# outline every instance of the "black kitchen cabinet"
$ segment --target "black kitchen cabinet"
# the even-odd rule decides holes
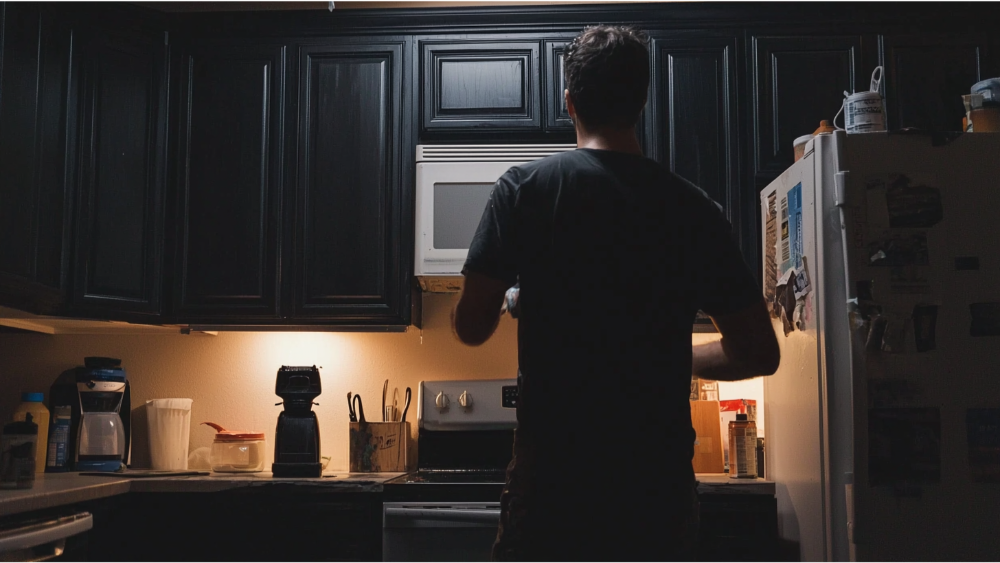
[[[217,492],[130,493],[113,498],[99,520],[95,513],[95,526],[89,542],[89,561],[381,561],[382,494],[372,492],[324,492],[322,487],[312,487],[299,483],[273,483],[266,486],[243,487]]]
[[[925,34],[917,35],[886,35],[883,39],[886,64],[885,108],[887,116],[887,125],[890,130],[910,127],[932,131],[959,131],[965,112],[961,96],[970,93],[971,86],[980,80],[1000,75],[1000,70],[991,56],[988,35],[969,34],[938,36]]]
[[[161,313],[161,286],[164,242],[167,103],[166,47],[162,32],[136,35],[115,35],[105,29],[80,34],[81,84],[78,208],[76,216],[72,313],[86,316],[106,316],[116,312],[154,319]]]
[[[527,40],[493,41],[446,41],[420,40],[421,67],[422,125],[425,131],[443,130],[496,129],[529,131],[542,129],[540,80],[540,42]]]
[[[402,173],[410,168],[403,163],[412,156],[404,150],[403,140],[408,130],[403,109],[403,41],[357,44],[341,41],[331,44],[302,46],[298,53],[299,79],[298,111],[299,135],[298,174],[296,186],[293,267],[293,319],[333,319],[343,323],[400,324],[408,317],[409,275],[410,233],[404,233],[404,210],[409,209]]]
[[[571,41],[565,40],[554,41],[548,40],[544,42],[545,64],[544,76],[545,82],[544,88],[545,100],[545,129],[549,131],[560,130],[573,130],[574,126],[566,106],[564,93],[566,88],[564,76],[563,55],[565,48]]]
[[[745,200],[755,194],[744,194],[740,192],[739,111],[737,100],[737,39],[735,35],[722,35],[714,38],[707,34],[680,36],[676,34],[653,34],[651,52],[653,68],[652,102],[646,106],[653,124],[652,144],[647,154],[680,176],[698,186],[723,207],[737,234],[745,218],[742,210]]]
[[[285,70],[286,46],[232,42],[224,44],[195,44],[184,49],[179,66],[180,99],[176,175],[177,207],[173,294],[173,316],[180,322],[210,322],[278,319],[279,313],[279,244],[282,232],[281,209],[284,184]]]
[[[754,134],[753,139],[753,161],[758,187],[762,187],[793,163],[793,142],[795,138],[812,133],[823,119],[833,120],[841,106],[845,92],[865,91],[869,89],[871,73],[878,64],[877,37],[865,35],[828,36],[816,34],[777,36],[761,34],[752,37]]]
[[[69,226],[72,182],[67,125],[72,113],[69,87],[72,44],[70,26],[56,19],[54,11],[38,4],[2,3],[0,7],[0,179],[0,304],[38,312],[53,312],[63,306],[68,294]]]

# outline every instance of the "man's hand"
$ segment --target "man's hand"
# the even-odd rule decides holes
[[[468,345],[477,346],[488,340],[497,327],[508,284],[485,275],[470,271],[466,274],[463,291],[452,315],[452,323],[455,333],[462,342]]]
[[[780,360],[780,353],[772,325],[763,298],[759,301],[747,308],[732,314],[712,317],[713,322],[722,335],[722,340],[693,347],[692,372],[698,377],[710,380],[733,381],[773,374],[777,370]]]

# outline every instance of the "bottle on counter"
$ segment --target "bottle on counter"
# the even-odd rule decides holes
[[[757,440],[756,425],[754,421],[749,421],[747,414],[736,414],[736,420],[729,423],[730,465],[729,477],[734,478],[757,478],[757,463],[756,456]]]
[[[69,450],[69,442],[71,426],[72,407],[67,405],[53,407],[52,420],[49,432],[45,472],[68,472],[71,468]]]
[[[765,445],[764,438],[757,438],[756,454],[757,476],[760,478],[766,478],[765,469]]]
[[[30,412],[25,414],[25,421],[17,421],[6,424],[0,437],[0,489],[29,489],[33,487],[35,478],[35,455],[38,433],[38,425],[33,422],[33,416]]]
[[[44,394],[37,392],[27,392],[21,394],[21,402],[15,410],[12,420],[16,422],[25,420],[28,413],[32,414],[32,419],[37,425],[37,437],[35,459],[35,473],[44,473],[46,465],[47,443],[49,432],[50,413],[43,403]]]

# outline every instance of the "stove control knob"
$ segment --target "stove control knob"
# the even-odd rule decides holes
[[[472,397],[466,391],[462,391],[464,392],[459,396],[458,401],[461,407],[467,409],[472,407],[473,401]]]
[[[449,404],[449,400],[447,396],[443,392],[439,392],[435,400],[435,405],[439,410],[443,410],[447,408]]]

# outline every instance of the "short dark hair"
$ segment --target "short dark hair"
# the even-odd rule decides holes
[[[649,65],[648,38],[641,30],[627,26],[608,26],[602,25],[587,28],[566,47],[563,55],[565,84],[574,104],[578,118],[588,127],[599,128],[625,128],[634,126],[645,103],[650,78]]]

